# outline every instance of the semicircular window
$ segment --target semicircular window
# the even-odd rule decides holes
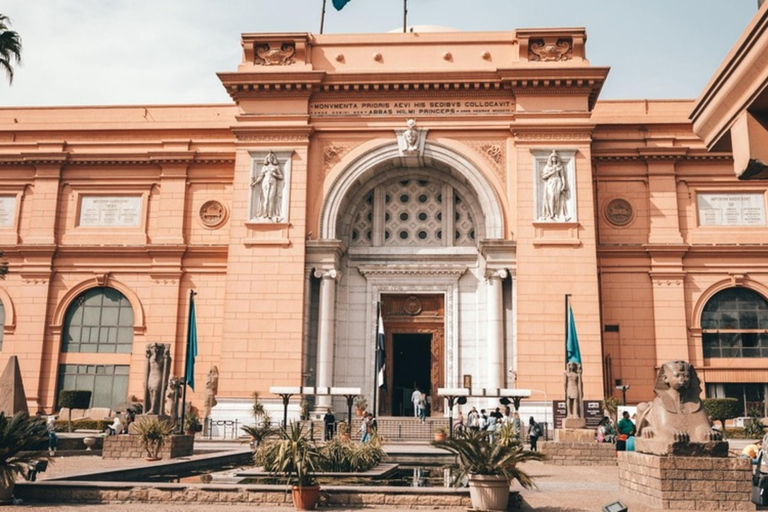
[[[67,310],[62,331],[62,352],[131,353],[133,341],[134,313],[131,304],[125,296],[117,290],[109,287],[98,287],[89,289],[76,297]]]
[[[703,354],[705,358],[735,358],[768,357],[768,301],[755,291],[741,287],[723,290],[715,294],[705,305],[701,318]]]
[[[471,211],[461,197],[450,185],[438,180],[394,179],[380,185],[372,191],[355,207],[352,225],[350,231],[350,246],[475,246],[475,227]],[[352,233],[359,232],[376,226],[372,238],[352,237]],[[459,233],[454,239],[445,240],[441,236],[443,231]],[[379,222],[370,222],[370,216],[365,215],[372,211]],[[452,210],[454,215],[443,215],[443,212]],[[453,198],[450,202],[443,201],[443,197]],[[375,198],[382,198],[380,204],[376,204]],[[388,201],[384,198],[398,198],[394,201]],[[396,236],[385,236],[388,232]]]

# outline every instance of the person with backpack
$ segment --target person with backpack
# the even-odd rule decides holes
[[[480,417],[477,409],[473,406],[468,414],[467,418],[468,428],[473,432],[478,432],[480,428]]]
[[[482,430],[486,430],[489,424],[489,420],[485,409],[481,409],[480,414],[480,420],[479,429]]]
[[[540,424],[535,421],[533,415],[529,419],[529,426],[528,431],[529,439],[531,447],[531,451],[537,451],[537,444],[538,438],[542,436],[543,432]]]

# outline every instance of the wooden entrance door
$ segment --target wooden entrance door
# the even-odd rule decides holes
[[[437,389],[444,386],[444,299],[442,295],[407,295],[393,294],[381,296],[381,302],[386,344],[385,350],[387,390],[380,390],[380,415],[406,416],[410,414],[410,396],[413,389],[412,383],[404,383],[401,370],[410,365],[411,361],[402,361],[403,355],[396,353],[397,344],[401,348],[403,343],[429,343],[428,351],[406,351],[409,355],[421,354],[417,357],[429,357],[426,366],[418,365],[428,375],[417,375],[414,380],[428,384],[426,389],[431,399],[430,413],[434,414],[443,412],[443,401],[437,398]]]

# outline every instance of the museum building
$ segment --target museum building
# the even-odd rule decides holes
[[[693,362],[708,396],[733,396],[764,411],[768,367],[768,232],[763,164],[768,138],[765,129],[767,51],[765,5],[698,101],[599,101],[609,69],[588,63],[584,28],[555,28],[475,33],[423,26],[406,33],[339,35],[299,33],[242,34],[243,60],[237,70],[217,74],[234,102],[226,105],[0,108],[0,244],[11,270],[0,286],[3,322],[0,363],[18,355],[30,410],[54,411],[59,389],[93,389],[93,406],[109,407],[144,393],[148,343],[170,345],[173,375],[183,374],[190,289],[194,290],[198,339],[193,404],[202,406],[206,376],[214,365],[220,374],[214,417],[248,419],[253,391],[259,391],[270,409],[279,405],[269,386],[360,386],[371,404],[375,389],[380,416],[412,416],[411,393],[415,385],[433,397],[439,387],[530,388],[532,412],[564,397],[565,297],[569,295],[581,351],[585,400],[600,400],[625,385],[629,403],[651,399],[659,365],[675,358]],[[386,388],[378,388],[375,355],[379,306],[385,335]],[[313,400],[318,411],[332,404],[328,395]],[[432,415],[444,414],[442,400],[433,399]]]

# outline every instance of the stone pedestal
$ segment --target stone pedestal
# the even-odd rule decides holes
[[[706,457],[728,457],[729,444],[725,441],[695,442],[671,442],[654,438],[635,437],[635,451],[645,453],[662,456]]]
[[[569,429],[556,429],[555,431],[554,438],[555,442],[572,443],[595,443],[596,433],[594,429]]]
[[[568,430],[573,429],[584,429],[586,426],[586,418],[565,418],[563,421],[563,425],[564,429]]]
[[[652,507],[662,510],[755,510],[755,505],[750,502],[752,466],[750,460],[730,457],[698,457],[664,456],[633,452],[618,452],[619,482],[621,492],[638,499]]]
[[[146,456],[146,452],[138,435],[124,435],[105,436],[102,453],[102,458],[107,459],[142,459]],[[166,460],[181,457],[191,456],[194,452],[194,435],[180,435],[176,434],[169,437],[159,455],[161,458]]]
[[[592,441],[590,442],[539,442],[538,447],[539,451],[548,457],[543,461],[545,464],[569,466],[615,466],[617,462],[615,445],[610,443],[599,443]]]

